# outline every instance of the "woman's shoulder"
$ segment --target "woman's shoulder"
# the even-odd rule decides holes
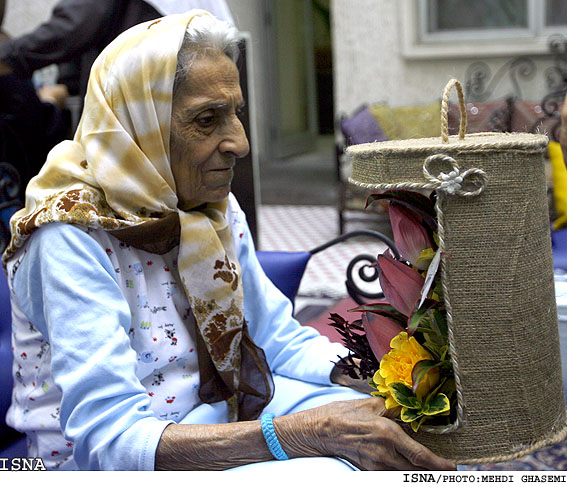
[[[8,266],[18,268],[20,263],[25,260],[31,260],[38,264],[39,262],[64,267],[78,259],[84,259],[94,261],[104,262],[105,254],[101,246],[92,235],[90,230],[85,227],[67,223],[54,222],[42,226],[35,230],[11,261]]]
[[[42,225],[31,234],[26,241],[23,247],[26,253],[32,251],[43,251],[47,249],[52,249],[52,251],[60,247],[64,247],[68,245],[75,245],[80,242],[84,241],[88,241],[89,237],[85,229],[73,224],[57,222],[54,222]]]

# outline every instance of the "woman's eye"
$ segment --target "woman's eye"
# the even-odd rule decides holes
[[[201,126],[205,127],[209,126],[213,124],[215,120],[215,115],[211,113],[204,113],[206,114],[201,114],[195,118],[195,121]]]

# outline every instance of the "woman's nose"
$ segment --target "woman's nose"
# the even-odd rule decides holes
[[[245,157],[249,151],[249,143],[243,126],[240,120],[235,116],[226,134],[219,147],[220,151],[224,153],[230,153],[234,155],[234,157],[239,158]]]

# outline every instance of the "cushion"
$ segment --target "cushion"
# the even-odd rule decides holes
[[[481,103],[466,103],[467,119],[467,133],[492,132],[504,132],[509,131],[510,112],[506,99],[497,101]],[[458,134],[460,121],[460,114],[459,105],[450,102],[448,115],[449,133],[452,135]]]
[[[11,429],[5,422],[5,416],[10,405],[13,384],[12,373],[12,368],[13,358],[11,346],[11,315],[10,294],[6,277],[3,269],[0,269],[0,448],[5,446],[5,438],[9,436]]]
[[[533,133],[536,122],[545,116],[540,103],[521,101],[523,100],[513,100],[512,109],[511,130],[514,132],[524,132]]]
[[[553,186],[554,200],[557,217],[553,224],[553,230],[557,230],[561,228],[567,228],[567,169],[564,162],[561,146],[558,142],[550,141],[548,145],[548,152],[552,168]]]
[[[309,252],[261,251],[256,251],[256,255],[261,266],[267,276],[278,289],[294,303],[299,287],[300,283],[308,262],[313,254]]]
[[[541,103],[518,100],[513,101],[512,108],[511,130],[514,132],[539,132],[547,134],[551,139],[554,126],[558,123],[558,118],[546,116],[542,108]],[[559,103],[556,112],[558,115],[561,111],[562,103]]]
[[[554,268],[567,271],[567,227],[559,230],[555,230],[551,232]],[[565,320],[567,316],[567,304],[566,296],[562,296],[561,304],[558,300],[558,309],[561,317]],[[556,280],[556,287],[559,291],[558,284],[559,284]],[[561,285],[564,290],[563,284]]]
[[[392,140],[397,139],[404,139],[430,137],[440,137],[441,133],[440,128],[440,114],[441,102],[437,101],[429,104],[393,107],[383,104],[371,105],[370,110],[377,120],[388,139]]]
[[[345,145],[353,145],[371,142],[388,140],[386,136],[378,124],[376,119],[368,109],[368,107],[363,106],[349,118],[343,118],[340,123],[341,129],[345,138]]]

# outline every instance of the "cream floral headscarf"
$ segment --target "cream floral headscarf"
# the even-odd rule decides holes
[[[101,54],[92,67],[83,114],[73,141],[64,141],[51,151],[43,168],[27,187],[25,208],[17,212],[10,221],[12,239],[3,257],[4,265],[37,227],[53,222],[66,222],[109,231],[118,238],[146,250],[163,253],[179,243],[178,267],[183,285],[197,323],[201,380],[200,398],[209,403],[226,400],[230,403],[231,419],[255,419],[273,395],[273,385],[263,352],[255,346],[248,334],[244,314],[241,272],[232,241],[231,231],[225,218],[227,200],[186,211],[177,209],[176,185],[170,168],[169,151],[173,85],[178,53],[188,24],[195,16],[209,15],[206,11],[193,10],[135,26],[117,37]]]

